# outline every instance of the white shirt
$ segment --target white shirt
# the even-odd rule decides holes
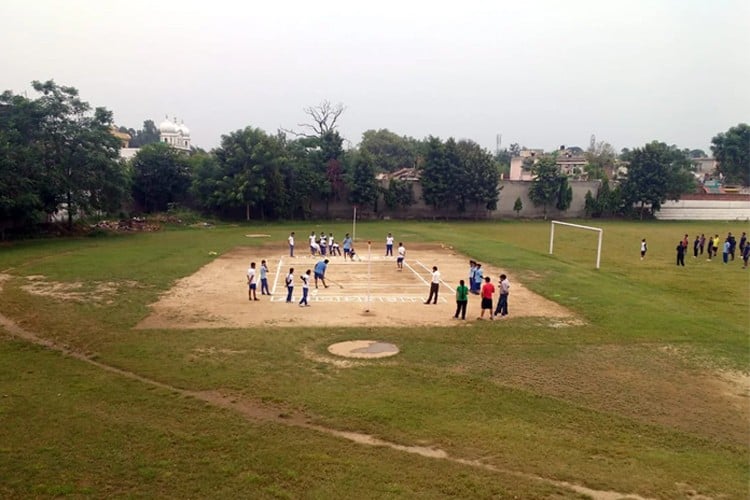
[[[316,242],[316,236],[315,234],[311,234],[309,238],[310,242],[310,245],[313,246]]]
[[[247,274],[248,282],[249,283],[255,283],[256,269],[252,268],[248,268]]]
[[[386,244],[389,245],[393,245],[394,241],[394,237],[390,236],[389,235],[386,239]]]
[[[404,257],[405,255],[406,250],[404,246],[399,246],[398,251],[399,252],[397,252],[400,257]]]
[[[440,281],[440,272],[437,270],[432,273],[432,283],[435,284],[439,283]]]
[[[500,281],[500,294],[509,294],[510,283],[509,282],[507,278],[505,279]]]
[[[286,285],[289,286],[293,286],[293,281],[294,277],[292,273],[291,273],[287,275],[286,280]]]
[[[290,246],[294,246],[294,237],[290,235],[288,238],[288,241]]]
[[[333,246],[334,242],[334,238],[333,236],[329,236],[328,241],[328,246]]]
[[[304,274],[300,276],[303,283],[302,288],[305,289],[309,288],[309,276],[305,274]]]

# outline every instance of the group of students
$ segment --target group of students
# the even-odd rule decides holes
[[[510,283],[506,275],[501,273],[499,281],[499,299],[493,313],[493,300],[496,289],[492,283],[490,277],[483,277],[483,284],[481,285],[479,293],[481,297],[481,310],[480,315],[477,319],[482,320],[487,310],[490,321],[497,317],[504,317],[508,315],[508,302]],[[470,290],[466,285],[464,280],[460,280],[459,286],[456,289],[456,310],[453,318],[465,320],[466,312]],[[474,274],[470,276],[470,281],[476,277],[476,267],[472,267]]]
[[[311,256],[343,256],[345,261],[348,257],[353,260],[356,255],[353,246],[353,240],[347,232],[341,246],[335,239],[333,233],[328,233],[327,237],[324,231],[318,235],[313,230],[309,237],[309,245]],[[290,257],[295,257],[294,253],[295,247],[295,232],[291,232],[288,238],[289,252]]]
[[[739,246],[739,254],[743,261],[743,269],[747,268],[750,257],[750,244],[747,237],[746,232],[742,232],[738,246],[735,237],[730,231],[722,243],[721,239],[717,233],[714,237],[707,237],[703,234],[696,236],[693,242],[693,257],[696,258],[700,255],[703,255],[705,250],[708,256],[707,260],[711,261],[712,257],[716,257],[721,248],[723,264],[728,264],[729,260],[734,261]],[[681,266],[685,265],[684,259],[689,247],[689,237],[686,233],[683,238],[676,246],[676,265]],[[641,257],[643,259],[645,252],[645,239],[642,240]]]
[[[247,271],[248,295],[248,300],[253,301],[258,301],[257,294],[257,282],[259,277],[261,285],[261,295],[271,295],[268,285],[267,275],[268,271],[266,260],[262,260],[259,271],[256,268],[256,263],[252,261]]]

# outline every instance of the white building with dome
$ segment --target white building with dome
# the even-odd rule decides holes
[[[169,145],[177,149],[188,151],[191,149],[191,145],[190,130],[184,125],[184,121],[178,124],[175,117],[172,121],[167,117],[159,125],[160,141]]]

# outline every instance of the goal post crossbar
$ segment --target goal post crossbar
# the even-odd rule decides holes
[[[567,226],[596,232],[598,233],[598,238],[596,262],[596,269],[600,268],[601,251],[602,245],[603,229],[595,227],[552,220],[551,223],[550,237],[549,254],[553,255],[555,225]]]

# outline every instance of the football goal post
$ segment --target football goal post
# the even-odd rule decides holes
[[[600,268],[603,228],[600,228],[552,220],[551,225],[549,249],[549,254],[552,255],[553,253],[554,244],[555,226],[558,225],[571,227],[596,232],[598,233],[598,239],[596,259],[596,269]]]

